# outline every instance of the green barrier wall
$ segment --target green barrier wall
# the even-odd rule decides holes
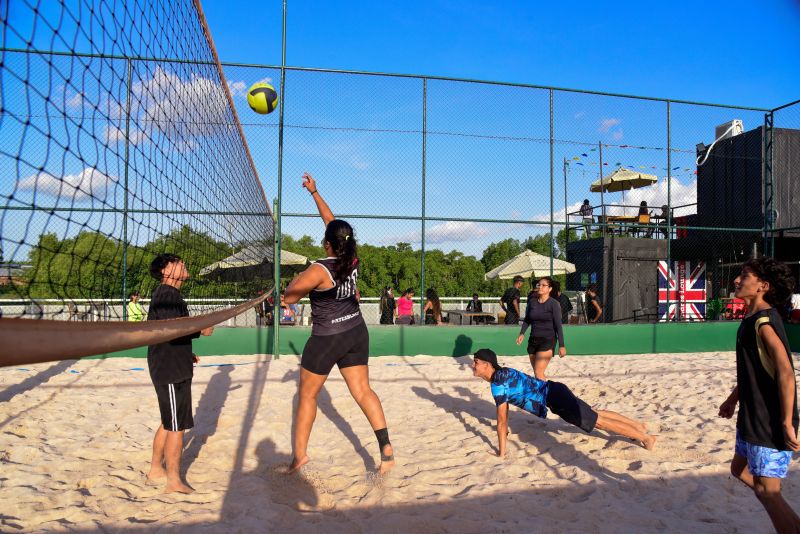
[[[735,349],[735,335],[739,322],[710,322],[691,324],[642,324],[571,326],[563,327],[568,354],[575,355],[706,352],[711,351],[731,351]],[[525,355],[526,341],[519,347],[515,343],[517,328],[490,326],[462,327],[431,327],[375,326],[369,328],[371,356],[395,355],[410,356],[422,354],[438,356],[460,356],[472,353],[479,348],[488,347],[503,355]],[[268,328],[217,328],[212,336],[194,340],[194,351],[199,355],[266,354],[272,346],[272,331]],[[310,327],[288,327],[281,329],[281,354],[300,354],[310,333]],[[786,325],[793,351],[800,351],[800,325]],[[105,357],[146,357],[146,347],[105,355]]]

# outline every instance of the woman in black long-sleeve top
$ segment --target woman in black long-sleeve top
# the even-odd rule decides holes
[[[545,375],[546,368],[553,356],[556,338],[559,344],[559,357],[566,356],[561,317],[561,307],[558,301],[550,296],[554,282],[551,277],[542,277],[536,285],[536,291],[531,293],[528,298],[526,314],[516,343],[520,346],[528,326],[532,327],[527,349],[536,378],[540,380],[546,380]]]

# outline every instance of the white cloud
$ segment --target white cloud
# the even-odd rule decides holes
[[[613,132],[612,135],[613,140],[618,141],[622,139],[624,135],[623,131],[620,127],[620,129]]]
[[[606,133],[612,128],[617,125],[622,121],[616,118],[604,118],[600,123],[598,130],[599,133]]]
[[[105,136],[105,140],[108,142],[116,142],[125,140],[125,134],[124,130],[114,125],[110,125],[106,127]],[[143,130],[131,129],[129,133],[130,144],[137,145],[148,138],[147,134]]]
[[[118,181],[117,177],[107,175],[92,167],[87,167],[79,173],[60,177],[44,172],[29,176],[18,181],[17,187],[22,190],[30,190],[56,197],[74,198],[78,200],[90,197],[97,197],[106,190],[109,186]]]
[[[473,222],[451,221],[446,221],[430,227],[426,229],[426,243],[437,244],[452,242],[462,242],[469,241],[480,238],[489,234],[488,230],[477,223]],[[401,235],[388,236],[384,239],[384,243],[398,243],[402,242],[416,244],[421,242],[421,235],[420,231],[411,231]]]
[[[77,108],[82,107],[84,98],[82,93],[77,92],[66,100],[66,105],[70,108]]]
[[[230,92],[233,97],[241,96],[245,96],[247,91],[247,84],[243,81],[238,81],[234,82],[228,81],[228,86]]]

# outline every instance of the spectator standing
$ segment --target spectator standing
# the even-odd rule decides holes
[[[582,218],[583,225],[584,231],[584,238],[589,238],[591,231],[591,225],[593,221],[593,207],[589,204],[589,200],[586,198],[580,208],[580,214]]]
[[[129,301],[127,304],[127,320],[133,322],[140,322],[145,320],[146,314],[143,308],[139,302],[140,298],[140,295],[138,291],[133,291],[129,297]]]
[[[437,293],[434,288],[429,288],[426,292],[426,303],[423,310],[426,325],[441,325],[442,321],[441,312],[441,304]]]
[[[505,325],[518,325],[520,316],[520,288],[522,287],[524,280],[522,276],[515,276],[513,279],[513,284],[511,288],[508,288],[500,300],[501,309],[506,313],[505,318]]]
[[[396,303],[393,294],[393,287],[386,285],[380,299],[380,318],[379,320],[380,324],[387,324],[389,325],[394,324],[394,319],[396,307]]]
[[[280,301],[281,313],[280,324],[294,324],[298,309],[296,304],[286,304],[285,299],[285,293],[283,290],[280,295]]]
[[[413,305],[414,290],[412,288],[408,288],[401,296],[397,301],[397,307],[396,324],[409,325],[414,324]]]
[[[553,280],[552,294],[560,304],[561,310],[562,324],[569,324],[569,313],[573,308],[570,299],[565,294],[561,292],[560,282]]]
[[[587,320],[591,325],[599,322],[603,312],[602,307],[599,302],[596,284],[590,284],[587,288],[585,294],[585,307]]]

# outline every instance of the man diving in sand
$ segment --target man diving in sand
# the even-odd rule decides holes
[[[654,448],[656,437],[647,433],[647,428],[645,424],[628,418],[616,412],[592,409],[587,403],[575,396],[567,386],[558,382],[541,380],[511,368],[500,367],[496,355],[492,350],[483,348],[474,353],[472,369],[473,375],[491,383],[491,389],[497,408],[497,423],[498,445],[497,456],[505,458],[508,432],[508,406],[512,404],[540,418],[546,418],[548,409],[569,423],[590,434],[595,428],[636,440],[648,451]]]

